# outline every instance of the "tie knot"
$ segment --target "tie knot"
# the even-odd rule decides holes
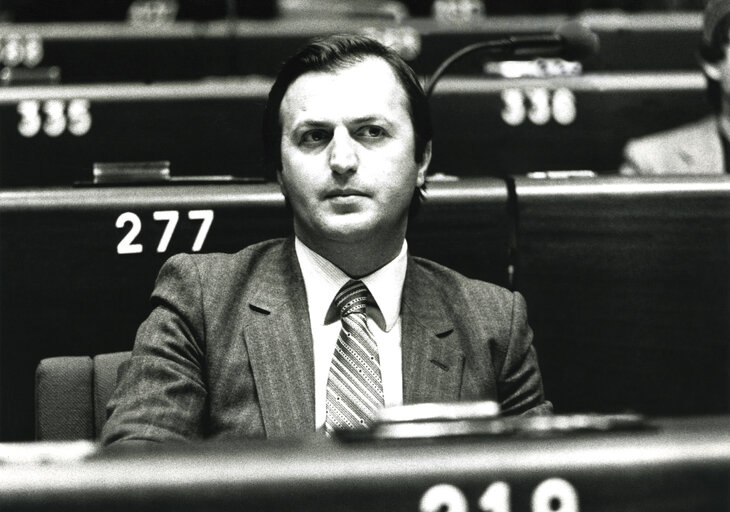
[[[368,294],[368,290],[365,284],[360,281],[350,280],[342,287],[335,298],[335,304],[341,317],[354,313],[360,313],[365,314],[366,310],[366,303]]]

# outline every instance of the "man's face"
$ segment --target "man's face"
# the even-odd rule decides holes
[[[395,240],[405,234],[409,204],[415,189],[423,184],[430,157],[430,147],[420,165],[415,162],[413,129],[407,107],[407,98],[389,65],[380,58],[370,57],[339,71],[306,73],[293,82],[284,96],[280,107],[282,168],[278,175],[279,183],[293,210],[295,234],[308,246],[317,247],[320,242],[361,242],[377,236]]]

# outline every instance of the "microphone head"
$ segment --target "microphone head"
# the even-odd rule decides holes
[[[567,60],[582,60],[598,53],[600,45],[598,35],[577,21],[569,21],[560,26],[554,34],[562,41],[562,48],[561,55]]]

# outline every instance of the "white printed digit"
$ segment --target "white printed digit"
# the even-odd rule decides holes
[[[511,126],[518,126],[524,122],[526,115],[526,111],[524,101],[524,96],[521,90],[517,89],[506,89],[502,91],[501,96],[503,104],[503,108],[501,112],[501,116],[505,123]]]
[[[10,35],[2,48],[2,62],[9,67],[16,67],[23,61],[25,54],[25,50],[19,35]]]
[[[194,210],[188,212],[188,218],[192,220],[202,220],[201,225],[193,244],[192,251],[197,252],[201,250],[213,220],[214,216],[214,210]]]
[[[430,488],[425,492],[420,501],[419,508],[419,512],[467,512],[468,506],[466,498],[461,490],[454,486],[449,484],[439,484]]]
[[[571,90],[564,88],[559,88],[553,92],[552,105],[553,117],[560,125],[567,125],[572,123],[575,121],[577,112],[575,97]]]
[[[17,111],[20,115],[20,121],[18,125],[18,130],[21,135],[25,137],[33,137],[38,133],[42,125],[42,120],[39,113],[40,107],[40,103],[35,100],[22,100],[17,107]]]
[[[535,88],[527,91],[526,94],[530,104],[530,107],[528,111],[528,116],[531,122],[537,125],[544,125],[550,120],[551,116],[550,95],[548,90],[544,88]]]
[[[532,512],[579,512],[578,497],[576,490],[570,483],[563,479],[557,478],[552,478],[542,482],[534,491],[532,497]]]
[[[90,129],[92,121],[90,110],[90,101],[83,99],[74,99],[69,102],[67,110],[68,118],[68,128],[71,133],[76,136],[82,136],[88,133]]]
[[[131,224],[130,229],[117,246],[117,254],[134,254],[141,253],[143,249],[142,244],[137,243],[133,243],[136,238],[139,234],[141,230],[141,221],[137,215],[131,212],[124,212],[116,219],[116,228],[123,228],[127,223]]]
[[[44,131],[48,136],[56,137],[62,134],[66,127],[65,106],[63,101],[59,100],[47,100],[42,107],[46,117],[43,127]]]
[[[25,46],[25,54],[24,63],[27,67],[31,68],[35,67],[42,62],[44,56],[43,43],[41,37],[37,35],[30,35],[26,37]]]
[[[510,489],[508,484],[504,482],[494,482],[488,487],[479,499],[479,507],[482,512],[510,512]]]
[[[166,221],[167,223],[164,229],[157,248],[157,253],[162,253],[166,251],[179,218],[179,213],[176,211],[156,211],[152,213],[155,221]]]

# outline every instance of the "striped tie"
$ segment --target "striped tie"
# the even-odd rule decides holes
[[[355,429],[366,428],[371,425],[376,411],[384,404],[383,392],[377,345],[367,325],[366,309],[367,287],[360,281],[351,280],[339,291],[335,299],[335,303],[341,316],[342,326],[338,338],[327,383],[326,418],[325,428],[328,434],[339,429]]]

